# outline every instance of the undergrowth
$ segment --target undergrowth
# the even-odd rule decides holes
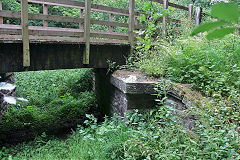
[[[110,119],[106,117],[104,122],[99,125],[93,115],[87,115],[88,120],[84,121],[86,128],[79,125],[77,130],[66,140],[52,139],[45,134],[35,139],[35,141],[25,144],[20,144],[14,147],[10,148],[3,147],[0,153],[0,157],[7,160],[10,156],[11,159],[39,159],[43,160],[52,159],[72,159],[81,160],[100,159],[104,160],[109,159],[127,159],[131,160],[138,159],[219,159],[239,159],[239,136],[236,130],[229,125],[225,125],[222,121],[217,118],[220,114],[212,114],[208,110],[200,111],[203,116],[196,121],[196,126],[193,132],[182,127],[181,122],[177,120],[170,108],[161,106],[149,112],[144,114],[138,112],[137,110],[133,113],[127,113],[124,121],[119,120],[122,119],[116,115]]]
[[[4,116],[0,125],[0,139],[1,143],[10,142],[8,143],[32,139],[37,135],[43,132],[58,134],[59,132],[63,132],[67,129],[76,127],[76,124],[83,123],[85,114],[92,112],[95,105],[95,96],[92,90],[91,71],[87,69],[76,69],[74,70],[42,71],[32,72],[16,73],[15,75],[17,88],[16,92],[18,97],[23,97],[29,100],[29,102],[21,102],[16,105],[9,106]]]
[[[141,53],[143,52],[138,53],[138,60],[134,65],[138,67],[142,71],[152,76],[159,77],[164,77],[171,80],[175,82],[186,83],[190,83],[193,89],[197,89],[203,92],[207,95],[212,96],[230,96],[230,91],[235,90],[240,91],[240,42],[238,36],[231,35],[226,38],[222,40],[209,41],[203,38],[193,38],[189,37],[185,39],[177,39],[171,42],[160,41],[155,48],[147,52]]]

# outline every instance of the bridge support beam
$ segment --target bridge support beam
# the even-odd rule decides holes
[[[116,63],[116,65],[123,65],[127,62],[125,58],[129,55],[130,45],[114,45],[104,44],[100,45],[96,44],[90,46],[90,65],[85,66],[82,61],[85,45],[86,44],[50,44],[38,43],[36,44],[30,44],[31,60],[31,65],[28,69],[28,71],[43,70],[65,69],[82,68],[108,68],[108,64],[107,61],[109,60]],[[23,53],[22,55],[23,48],[22,43],[0,43],[0,73],[14,72],[18,72],[25,71],[25,69],[22,64],[23,64]]]

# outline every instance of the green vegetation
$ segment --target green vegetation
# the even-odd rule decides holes
[[[85,114],[90,112],[95,106],[95,94],[92,92],[91,71],[87,69],[82,69],[80,70],[70,70],[48,71],[27,72],[21,73],[16,73],[17,96],[27,98],[30,102],[20,102],[16,105],[8,107],[7,111],[3,117],[2,122],[0,125],[0,140],[4,142],[4,140],[15,141],[34,138],[35,136],[44,132],[51,133],[56,133],[66,130],[67,128],[76,127],[76,124],[81,124],[84,120]]]
[[[213,5],[213,6],[211,10],[211,16],[219,19],[218,20],[218,21],[206,23],[201,25],[194,30],[192,34],[192,35],[196,35],[198,33],[202,32],[209,31],[208,36],[207,34],[207,39],[210,40],[218,38],[222,38],[226,35],[232,33],[234,33],[238,28],[238,23],[240,16],[240,9],[239,9],[237,4],[235,3],[220,3]]]
[[[132,114],[127,114],[124,122],[119,121],[120,118],[116,116],[110,119],[106,117],[104,122],[100,124],[97,124],[97,120],[91,115],[87,115],[88,120],[84,121],[86,128],[79,125],[77,131],[72,134],[67,140],[56,139],[52,139],[44,134],[28,144],[21,144],[11,148],[2,148],[2,152],[0,152],[0,158],[7,159],[10,157],[14,159],[39,159],[43,160],[54,159],[68,159],[85,160],[98,159],[102,160],[113,159],[127,159],[131,160],[138,159],[239,159],[239,136],[236,130],[230,125],[226,125],[219,117],[224,116],[220,113],[213,113],[207,109],[194,111],[200,115],[202,115],[197,122],[193,131],[186,130],[174,116],[170,108],[164,107],[159,107],[146,114],[137,113],[137,111]]]
[[[239,91],[240,87],[240,42],[238,36],[230,35],[226,39],[213,41],[210,42],[204,38],[192,38],[190,37],[182,39],[176,39],[172,42],[165,42],[161,41],[153,50],[149,51],[149,53],[145,52],[144,53],[140,52],[138,54],[138,61],[133,64],[140,68],[140,70],[150,75],[157,77],[165,77],[172,80],[176,82],[185,83],[190,83],[194,89],[198,89],[204,92],[208,95],[220,94],[228,96],[230,95],[230,90],[234,89]]]
[[[167,79],[172,83],[190,84],[191,89],[199,91],[203,96],[193,103],[193,107],[186,110],[186,114],[196,117],[194,129],[189,130],[184,127],[181,120],[177,119],[172,109],[165,106],[161,103],[154,109],[144,114],[137,111],[131,114],[127,112],[125,120],[120,117],[105,118],[105,122],[99,122],[90,114],[95,104],[94,95],[91,91],[91,78],[89,70],[53,71],[20,73],[16,75],[18,90],[18,96],[29,99],[28,103],[22,102],[17,105],[9,107],[8,111],[4,117],[0,132],[3,139],[16,131],[26,131],[35,135],[42,134],[30,142],[2,148],[0,154],[0,159],[51,159],[74,159],[78,160],[97,159],[103,160],[110,159],[184,159],[240,159],[240,139],[239,135],[240,127],[240,44],[239,35],[233,33],[220,40],[209,41],[205,34],[195,37],[190,36],[193,29],[188,21],[177,29],[181,34],[170,28],[167,39],[160,39],[158,30],[161,25],[156,24],[155,20],[162,15],[154,14],[156,10],[161,10],[155,4],[147,3],[143,5],[146,0],[137,1],[137,10],[141,9],[153,17],[140,16],[141,24],[148,24],[148,29],[138,32],[141,36],[136,49],[136,54],[129,58],[129,69],[139,70],[153,77]],[[50,136],[49,133],[56,133],[62,127],[71,127],[79,124],[76,131],[63,139]],[[101,0],[94,3],[122,8],[127,8],[127,0]],[[232,24],[219,21],[213,24],[205,25],[194,33],[218,30],[222,25],[227,26]],[[74,16],[78,15],[78,10],[67,10],[61,7],[52,7],[52,13]],[[95,12],[93,18],[108,20],[107,15]],[[208,1],[195,1],[195,3],[207,8],[212,4]],[[162,89],[157,89],[159,98],[166,91]],[[118,16],[119,22],[126,22],[126,17]],[[52,24],[67,27],[67,24]],[[216,35],[211,38],[224,37]],[[164,102],[164,98],[157,101]],[[164,86],[160,85],[160,88],[167,88]],[[183,14],[176,13],[179,17]],[[87,119],[83,116],[87,113]],[[169,12],[174,10],[170,7]],[[225,18],[216,16],[221,19]]]

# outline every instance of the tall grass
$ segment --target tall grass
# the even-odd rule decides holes
[[[229,125],[224,125],[217,117],[221,115],[212,115],[206,110],[202,112],[199,110],[204,116],[196,122],[196,128],[192,131],[187,130],[181,126],[181,123],[173,115],[170,109],[165,107],[159,107],[150,112],[143,114],[136,112],[135,113],[126,115],[124,123],[120,121],[119,117],[115,116],[112,119],[106,118],[104,122],[100,124],[97,124],[95,119],[92,115],[87,115],[88,119],[85,123],[88,128],[79,127],[70,137],[65,140],[57,139],[49,139],[46,135],[36,138],[34,141],[27,144],[23,144],[10,148],[2,148],[0,155],[1,159],[6,159],[10,156],[14,159],[31,159],[35,160],[39,159],[44,160],[62,159],[83,160],[89,160],[93,159],[102,160],[112,159],[116,160],[125,159],[133,160],[142,159],[187,159],[191,160],[196,159],[236,159],[240,158],[238,153],[239,149],[239,134]]]
[[[165,77],[172,80],[176,82],[186,83],[190,83],[194,89],[198,89],[204,92],[209,95],[219,94],[225,96],[229,96],[232,89],[240,91],[240,41],[238,36],[231,35],[221,40],[209,41],[203,38],[195,38],[189,37],[185,39],[178,38],[171,42],[159,42],[159,46],[155,47],[156,48],[148,53],[141,54],[138,60],[135,64],[140,70],[150,75],[158,77]]]

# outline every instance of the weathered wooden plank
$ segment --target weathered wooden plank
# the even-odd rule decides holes
[[[43,4],[43,15],[48,15],[48,5],[47,4]],[[48,21],[46,20],[43,21],[43,26],[46,27],[48,27]]]
[[[130,54],[133,53],[134,41],[134,28],[135,24],[134,19],[135,21],[134,14],[135,4],[135,0],[129,0],[129,29],[128,33],[129,32],[128,34],[129,42],[131,49]]]
[[[78,23],[83,23],[84,21],[84,19],[83,18],[71,17],[64,16],[52,15],[37,14],[33,14],[29,13],[29,19],[49,21],[67,22]],[[0,16],[10,18],[21,18],[21,13],[19,12],[5,10],[1,10],[3,11],[0,11]]]
[[[191,22],[192,21],[193,13],[193,4],[189,4],[188,17],[189,21]]]
[[[52,41],[57,42],[70,42],[68,43],[75,42],[84,42],[83,38],[67,37],[60,37],[44,36],[34,36],[30,35],[29,37],[30,43],[39,43]],[[20,35],[0,35],[0,40],[13,40],[13,42],[16,42],[18,40],[22,40],[22,36]]]
[[[4,17],[0,16],[0,24],[3,24],[3,18]],[[2,0],[0,0],[0,12],[2,9]]]
[[[180,9],[188,11],[188,7],[187,7],[173,3],[170,3],[169,1],[169,6]],[[164,0],[151,0],[151,1],[159,3],[164,4]]]
[[[166,37],[167,35],[167,23],[168,15],[164,16],[166,17],[163,17],[162,29],[163,37]],[[166,9],[168,9],[168,4],[169,6],[168,1],[169,0],[163,0],[163,7],[164,11]]]
[[[21,0],[21,20],[22,32],[23,48],[23,66],[25,67],[29,67],[30,65],[30,50],[29,41],[28,24],[28,0]]]
[[[53,42],[60,43],[83,43],[85,42],[83,38],[67,37],[61,37],[43,36],[32,36],[30,35],[29,37],[30,43],[45,43],[43,42],[50,43],[55,43]],[[90,39],[90,43],[93,44],[113,44],[120,45],[125,44],[125,45],[129,44],[128,40],[118,40],[110,39],[112,40],[106,39]],[[20,35],[0,35],[0,43],[21,43],[22,41],[22,36]]]
[[[33,26],[29,26],[29,33],[30,35],[49,36],[66,36],[83,37],[83,31],[79,30],[80,29],[65,28],[49,27]],[[91,37],[105,38],[114,39],[118,39],[127,40],[128,38],[128,34],[124,33],[111,32],[97,31],[91,31],[90,34]],[[0,34],[21,34],[21,26],[17,25],[11,25],[3,24],[5,25],[0,25]],[[140,26],[143,28],[144,28],[144,26]]]
[[[82,2],[71,0],[27,0],[32,3],[44,4],[58,6],[66,7],[75,8],[84,8],[85,6],[84,2]]]
[[[28,32],[32,35],[36,35],[49,36],[68,36],[83,37],[83,32],[78,29],[66,28],[47,27],[30,26],[29,29],[31,30]]]
[[[30,35],[49,36],[70,36],[79,37],[83,37],[83,31],[81,31],[78,29],[65,28],[47,27],[33,26],[29,26],[29,33]],[[115,33],[110,32],[96,31],[91,31],[90,34],[91,37],[105,38],[112,39],[118,39],[127,40],[128,38],[128,34],[124,33],[120,33],[114,32]],[[0,34],[21,34],[21,26],[17,25],[7,25],[3,24],[5,25],[0,25]]]
[[[94,4],[92,6],[92,10],[97,11],[103,12],[116,14],[128,16],[129,14],[128,10],[117,8],[100,5]]]
[[[90,36],[93,37],[101,38],[114,39],[128,40],[128,34],[124,33],[110,32],[95,31],[91,31]]]
[[[29,33],[30,35],[47,36],[68,36],[83,37],[83,32],[78,29],[74,29],[70,32],[62,31],[64,32],[59,32],[59,30],[53,30],[51,27],[51,30],[45,30],[47,29],[43,27],[39,28],[41,27],[30,26],[29,29]],[[90,33],[90,37],[112,39],[128,40],[128,34],[124,33],[108,32],[95,31],[91,31]],[[1,31],[1,29],[0,29],[0,33],[3,34],[21,34],[21,29],[16,29],[8,30],[4,32]],[[39,29],[37,31],[35,28]],[[32,30],[33,28],[35,29],[34,30]],[[50,28],[49,26],[48,28]]]
[[[201,7],[196,7],[195,14],[195,25],[198,26],[199,26],[201,22],[201,18],[202,16],[201,17],[202,9]]]
[[[119,27],[128,27],[128,24],[126,23],[114,22],[99,20],[95,20],[91,19],[91,24],[106,25],[106,26]]]
[[[91,0],[85,0],[85,10],[84,25],[85,25],[84,30],[84,35],[85,45],[85,49],[83,57],[83,64],[87,64],[85,65],[89,64],[90,50],[90,26],[91,28],[90,24],[91,26],[90,22],[91,6]]]
[[[109,22],[113,22],[114,18],[114,16],[111,12],[109,15]],[[110,25],[109,30],[109,32],[113,32],[113,27],[114,26]]]
[[[78,30],[80,29],[65,28],[49,27],[33,26],[29,26],[29,34],[31,35],[48,36],[68,36],[83,37],[83,31]],[[21,26],[17,25],[12,25],[2,24],[4,25],[0,25],[0,34],[21,34]]]
[[[36,3],[52,5],[59,6],[74,8],[78,8],[83,9],[85,8],[85,4],[84,2],[80,2],[71,0],[29,0],[29,2]],[[122,9],[111,7],[101,5],[93,4],[92,5],[92,10],[97,11],[105,12],[110,13],[122,15],[124,15],[128,16],[128,10]]]
[[[123,45],[123,44],[127,45],[130,43],[126,40],[116,40],[110,39],[112,40],[100,39],[90,39],[91,44],[110,44]]]
[[[50,21],[66,22],[79,23],[81,24],[79,25],[83,25],[84,19],[85,18],[70,17],[54,15],[49,15],[37,14],[33,14],[29,13],[29,19],[39,20]],[[110,26],[127,27],[128,27],[128,25],[127,23],[113,22],[105,21],[101,20],[97,20],[91,19],[91,23],[94,24]],[[4,11],[0,11],[0,16],[10,18],[21,18],[21,13],[19,12],[3,10]]]

